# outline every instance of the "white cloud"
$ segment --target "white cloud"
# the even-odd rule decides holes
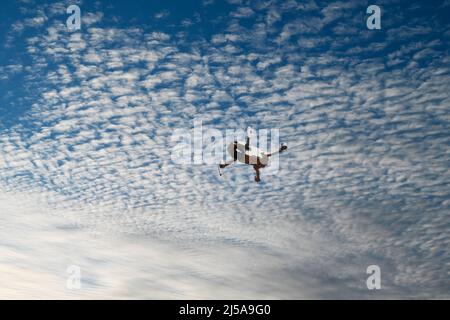
[[[163,10],[161,11],[160,11],[155,14],[154,13],[154,18],[158,20],[163,19],[169,16],[170,14],[171,13],[167,10]]]
[[[247,18],[251,17],[254,13],[252,9],[249,7],[240,7],[235,11],[230,13],[230,16],[236,18]]]

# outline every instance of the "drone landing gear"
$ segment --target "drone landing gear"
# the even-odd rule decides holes
[[[260,176],[260,171],[258,167],[256,166],[254,166],[254,169],[256,173],[255,176],[255,182],[259,182],[261,181]]]

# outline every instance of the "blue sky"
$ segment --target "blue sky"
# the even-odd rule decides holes
[[[0,13],[0,278],[0,297],[168,298],[448,298],[450,183],[450,114],[449,1],[163,1],[53,2],[29,0],[5,3]],[[171,162],[172,134],[175,129],[192,129],[194,118],[223,131],[227,129],[280,129],[280,140],[292,147],[281,157],[278,175],[262,174],[262,183],[254,184],[252,168],[237,165],[220,178],[214,165],[183,166]],[[72,291],[65,287],[68,265],[80,265],[84,279],[82,290]],[[366,289],[366,267],[375,264],[381,267],[383,289],[374,291]],[[81,31],[69,32],[66,26],[66,7],[78,3],[82,16]],[[381,30],[366,29],[366,8],[372,3],[381,7]]]

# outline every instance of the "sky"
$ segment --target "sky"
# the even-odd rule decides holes
[[[450,299],[450,1],[385,0],[367,1],[270,0],[138,1],[45,1],[23,0],[3,2],[0,14],[0,248],[0,298],[73,299]],[[195,120],[201,120],[204,127],[220,130],[277,129],[288,150],[280,156],[278,174],[262,171],[262,181],[255,184],[253,168],[235,164],[220,178],[215,164],[177,164],[170,158],[175,146],[172,137],[176,129],[192,130]],[[81,30],[68,31],[66,7],[74,4],[81,8]],[[367,29],[367,6],[374,4],[381,8],[381,29]],[[380,267],[381,290],[367,289],[367,266]],[[68,288],[69,266],[81,269],[81,288]]]

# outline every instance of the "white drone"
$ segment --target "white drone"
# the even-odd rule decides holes
[[[287,149],[287,146],[283,144],[281,146],[278,150],[269,153],[265,152],[258,148],[250,145],[250,136],[251,128],[249,128],[246,143],[235,140],[234,142],[229,144],[227,148],[228,153],[234,158],[231,161],[219,164],[219,173],[221,177],[223,173],[221,170],[234,163],[238,161],[245,164],[252,165],[255,171],[255,181],[260,183],[260,170],[268,165],[269,158],[275,154],[280,153]]]

